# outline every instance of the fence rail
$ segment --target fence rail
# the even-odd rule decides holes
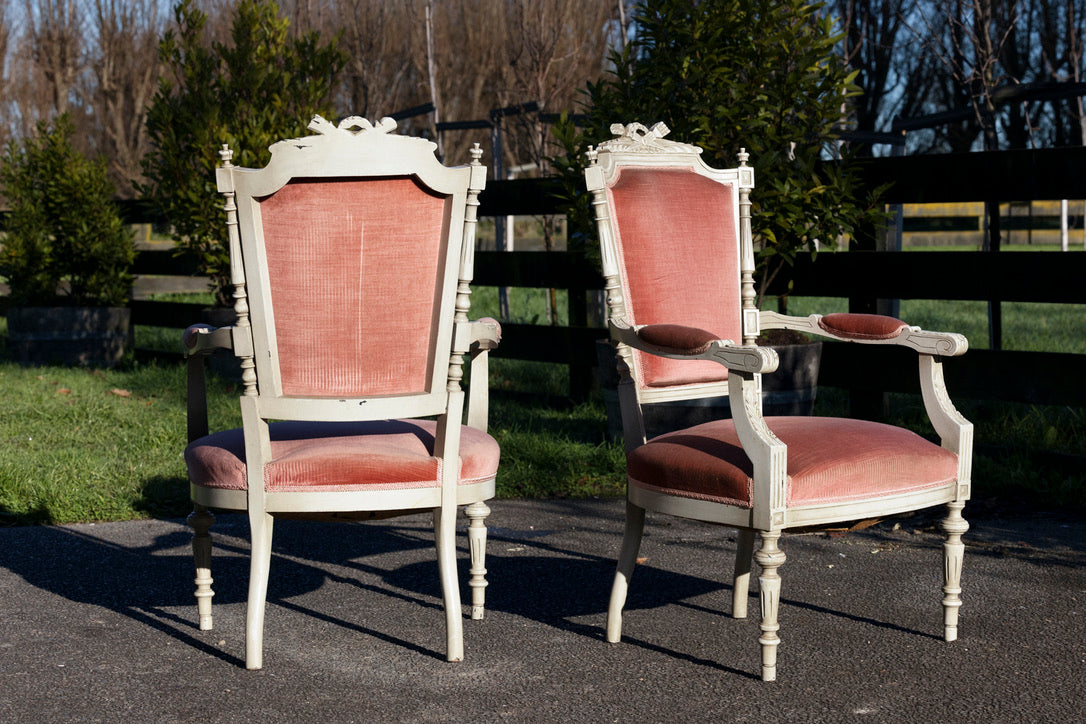
[[[847,297],[853,310],[873,310],[875,298],[973,300],[1086,304],[1086,253],[1028,252],[883,252],[860,250],[800,259],[795,266],[793,295]],[[885,198],[892,204],[956,201],[1020,201],[1086,197],[1086,148],[1064,149],[876,159],[864,163],[863,174],[868,185],[891,184]],[[571,396],[584,397],[591,387],[596,357],[594,341],[607,335],[604,328],[588,324],[586,293],[603,287],[599,271],[584,255],[573,252],[479,252],[476,257],[475,284],[490,286],[557,288],[569,291],[570,316],[565,326],[503,324],[503,341],[497,356],[570,365]],[[975,350],[946,364],[946,375],[954,396],[1038,403],[1086,406],[1086,355],[992,350]],[[915,360],[897,350],[849,345],[825,344],[821,383],[861,392],[881,389],[889,379],[892,391],[915,391]],[[549,179],[492,180],[480,199],[480,216],[557,214],[556,182]],[[201,318],[201,305],[136,299],[131,303],[134,324],[181,328]],[[142,275],[192,274],[194,268],[168,251],[148,250],[139,253],[136,272]],[[146,205],[134,203],[125,207],[131,221],[152,221]]]

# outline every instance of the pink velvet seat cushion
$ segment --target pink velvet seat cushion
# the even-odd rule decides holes
[[[265,467],[265,489],[277,491],[385,489],[439,486],[439,461],[433,457],[436,423],[425,420],[387,420],[346,423],[316,422],[280,422],[270,424],[272,461]],[[212,434],[191,443],[184,452],[191,482],[199,486],[233,489],[247,489],[246,464],[242,429],[233,429]],[[499,459],[499,447],[493,437],[464,425],[461,432],[461,484],[479,482],[495,477]]]
[[[792,506],[871,499],[930,488],[953,482],[957,476],[958,456],[910,431],[885,424],[859,420],[812,417],[770,417],[765,420],[776,436],[788,446],[787,467],[788,484],[787,503]],[[741,448],[732,420],[720,420],[661,435],[627,454],[629,484],[680,496],[752,507],[753,466]]]

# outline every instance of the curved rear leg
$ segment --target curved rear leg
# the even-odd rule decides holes
[[[619,556],[609,604],[606,628],[606,641],[613,643],[617,642],[621,639],[622,612],[626,599],[629,582],[635,566],[643,533],[645,510],[627,500],[626,509],[626,522],[624,536]]]

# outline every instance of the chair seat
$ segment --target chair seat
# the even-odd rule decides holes
[[[770,417],[765,419],[772,432],[787,445],[788,505],[795,506],[864,500],[941,486],[957,479],[958,456],[910,431],[881,423],[848,419],[812,417]],[[748,508],[752,506],[753,466],[741,447],[732,420],[719,420],[662,435],[629,452],[627,463],[630,484],[675,495],[730,504]]]
[[[267,490],[286,491],[385,489],[439,486],[440,472],[439,461],[433,457],[436,423],[428,420],[385,420],[360,422],[282,422],[270,424],[271,460],[265,467],[265,485]],[[247,479],[243,430],[233,429],[212,434],[192,442],[184,452],[191,482],[199,486],[230,489],[247,489]],[[461,432],[461,485],[484,481],[495,477],[499,459],[499,446],[492,436],[464,425]]]

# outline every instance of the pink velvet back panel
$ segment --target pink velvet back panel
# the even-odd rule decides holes
[[[444,272],[446,198],[433,194],[408,177],[383,179],[293,182],[260,202],[275,320],[283,393],[289,396],[357,396],[426,392],[431,374],[432,342],[440,282]]]
[[[732,188],[685,169],[645,169],[623,168],[609,190],[618,237],[619,261],[624,270],[624,295],[631,324],[678,324],[705,329],[721,339],[742,342],[739,256]],[[673,360],[634,352],[640,386],[656,387],[726,380],[727,369],[714,362]]]

